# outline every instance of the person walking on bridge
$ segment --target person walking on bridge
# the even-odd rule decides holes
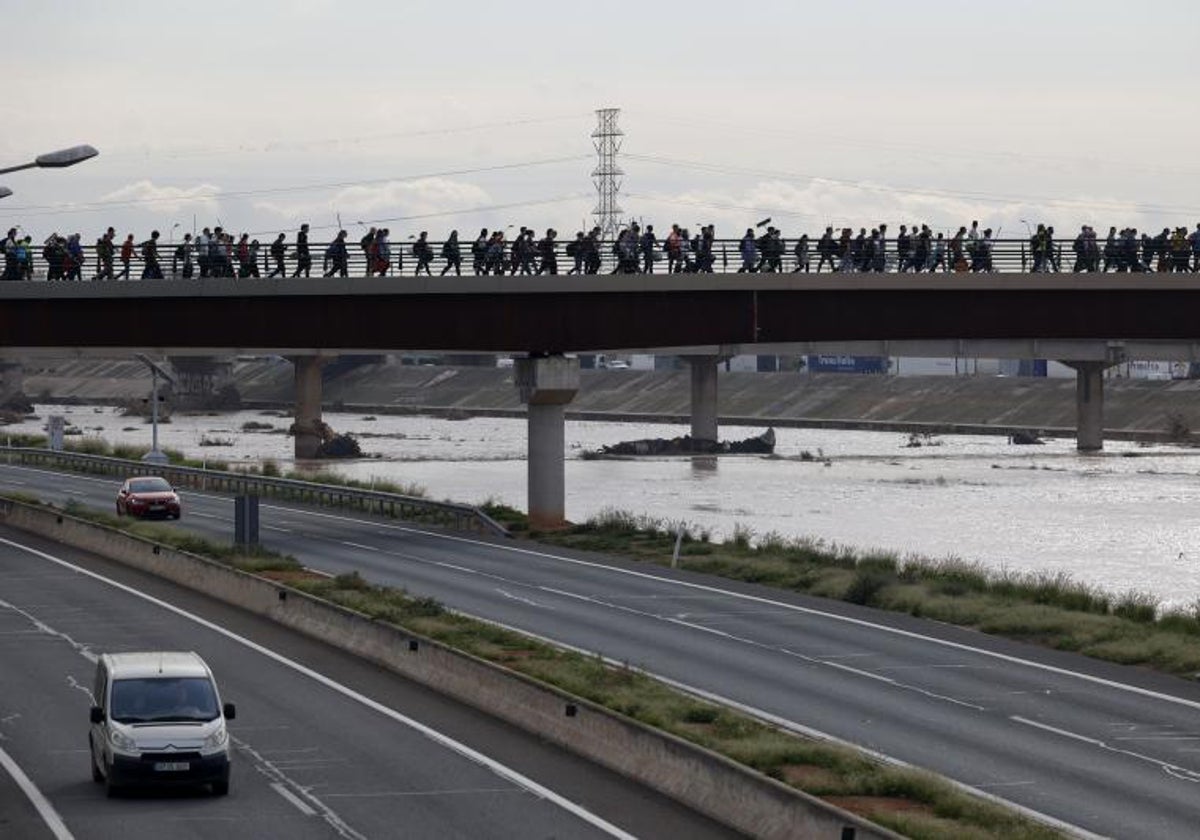
[[[98,266],[98,273],[93,279],[97,281],[108,279],[113,279],[113,263],[115,247],[114,243],[115,229],[109,226],[103,236],[97,240],[96,247]]]
[[[325,277],[332,277],[336,275],[344,278],[348,277],[348,253],[346,243],[347,231],[340,230],[334,240],[327,248],[325,258],[327,269],[324,274]]]
[[[745,273],[754,272],[757,260],[757,246],[753,229],[749,228],[746,231],[739,244],[739,252],[742,262],[741,266],[738,268],[737,273]]]
[[[269,247],[269,254],[275,266],[267,276],[268,279],[278,276],[282,278],[286,277],[285,257],[286,255],[285,234],[281,232]]]
[[[837,270],[836,256],[837,252],[837,247],[834,239],[833,226],[827,226],[824,233],[819,240],[817,246],[817,250],[819,257],[818,266],[816,272],[819,274],[827,262],[832,272]]]
[[[486,227],[481,229],[480,234],[472,244],[471,249],[473,264],[473,273],[478,276],[486,273],[486,254],[489,243],[489,231]]]
[[[122,264],[122,271],[116,276],[115,280],[130,279],[130,264],[133,258],[135,247],[133,234],[128,234],[126,239],[121,246],[120,255],[120,260]]]
[[[447,239],[442,246],[442,255],[445,260],[445,264],[440,274],[443,278],[449,271],[453,270],[456,276],[461,276],[462,254],[457,230],[452,230]]]
[[[172,258],[172,276],[190,280],[193,274],[192,247],[192,237],[191,233],[185,233],[182,243],[175,248]]]
[[[297,235],[296,251],[297,267],[292,277],[297,278],[303,274],[304,277],[309,277],[312,263],[308,239],[309,223],[303,223]]]
[[[810,243],[808,233],[803,233],[798,239],[794,248],[794,253],[796,260],[796,265],[792,273],[809,273],[811,268],[810,259]]]
[[[431,272],[430,265],[434,255],[431,247],[428,242],[428,235],[426,231],[422,231],[412,246],[412,253],[417,259],[417,265],[413,276],[419,276],[423,269],[427,276],[431,276]]]
[[[556,241],[557,232],[551,227],[539,242],[537,247],[540,258],[540,263],[537,274],[558,275]]]
[[[364,256],[365,272],[365,276],[372,276],[373,270],[373,262],[372,253],[377,232],[376,227],[370,227],[366,234],[361,238],[359,244]]]
[[[649,274],[653,272],[653,265],[656,257],[657,241],[654,231],[653,225],[647,225],[645,230],[641,235],[638,245],[641,253],[643,265],[642,269],[643,273]]]

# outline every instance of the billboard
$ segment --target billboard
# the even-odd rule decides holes
[[[886,374],[889,369],[889,358],[884,356],[823,355],[808,355],[807,360],[808,370],[815,373],[850,373],[873,374]]]

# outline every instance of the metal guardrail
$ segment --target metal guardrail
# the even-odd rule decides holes
[[[161,476],[174,486],[240,495],[259,495],[325,507],[350,508],[397,519],[441,525],[459,530],[510,536],[508,530],[476,507],[470,505],[431,501],[411,496],[289,479],[173,465],[160,465],[111,457],[35,448],[0,447],[0,451],[7,462],[63,469],[74,472],[128,477],[146,475]]]
[[[1044,260],[1035,260],[1028,238],[992,239],[989,263],[993,272],[1027,272],[1031,271],[1072,272],[1077,260],[1069,240],[1054,240]],[[1170,251],[1147,253],[1139,242],[1131,263],[1111,253],[1104,258],[1105,242],[1099,242],[1093,271],[1144,270],[1172,271],[1176,262]],[[711,271],[736,272],[742,265],[738,239],[715,239],[711,247]],[[394,277],[414,276],[420,259],[411,252],[411,241],[393,241],[391,263],[381,276]],[[834,253],[823,260],[818,237],[809,241],[806,262],[811,272],[834,272],[842,264],[841,247],[836,240]],[[276,267],[265,246],[259,249],[252,273],[247,275],[235,254],[224,277],[268,277]],[[521,262],[514,262],[511,241],[504,247],[501,274],[535,274],[542,268],[540,255],[534,254],[523,269]],[[181,279],[184,267],[173,258],[178,243],[160,243],[159,262],[164,279]],[[457,276],[442,252],[443,242],[429,241],[428,271],[433,275]],[[347,275],[361,277],[367,275],[367,255],[357,242],[347,242]],[[782,239],[778,271],[787,272],[804,270],[795,251],[798,237]],[[599,249],[600,264],[594,274],[615,273],[619,262],[612,242],[600,242]],[[20,279],[45,280],[49,269],[39,246],[32,250],[28,270]],[[943,260],[934,266],[932,251],[921,270],[955,272],[950,239],[942,240]],[[89,281],[97,276],[99,268],[95,244],[83,246],[82,280]],[[666,274],[672,265],[663,242],[659,241],[649,262],[650,273]],[[575,267],[575,258],[566,254],[567,240],[558,240],[555,251],[558,275],[569,275]],[[476,271],[470,241],[460,242],[461,274],[469,276],[496,272]],[[896,274],[900,269],[896,239],[888,237],[885,241],[884,272]],[[313,277],[325,274],[323,259],[328,243],[309,243]],[[287,242],[284,278],[291,277],[297,269],[295,242]],[[138,251],[130,264],[129,279],[141,280],[144,263]],[[963,241],[964,271],[971,271],[973,262],[982,271],[981,262],[973,260],[971,244]],[[1196,267],[1197,257],[1191,251],[1184,261],[1187,271]],[[191,278],[200,277],[199,262],[193,254]],[[639,247],[636,260],[639,271],[646,266],[645,256]],[[696,255],[689,251],[682,265],[696,264]],[[119,258],[114,258],[114,271],[119,274],[123,266]],[[758,270],[771,271],[766,262]]]

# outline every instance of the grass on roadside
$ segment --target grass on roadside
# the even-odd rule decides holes
[[[758,539],[741,529],[728,541],[714,544],[708,534],[686,525],[610,510],[586,522],[557,531],[530,533],[533,539],[557,546],[622,556],[649,563],[670,565],[678,534],[682,533],[678,566],[692,571],[905,613],[1124,664],[1142,665],[1189,678],[1200,674],[1200,601],[1186,608],[1163,610],[1155,597],[1133,591],[1115,595],[1075,580],[1065,573],[997,571],[964,560],[907,558],[885,552],[861,552],[811,539],[788,539],[772,533]]]
[[[284,573],[290,585],[309,594],[503,666],[724,755],[765,774],[917,840],[1045,840],[1062,836],[1011,811],[972,797],[932,774],[882,765],[850,749],[804,738],[678,691],[630,667],[613,665],[597,657],[564,650],[499,627],[448,611],[436,599],[411,596],[401,588],[376,586],[354,573],[329,578],[306,576],[296,559],[265,550],[248,553],[161,524],[143,523],[98,512],[72,499],[65,507],[65,513],[254,573]],[[26,495],[4,494],[7,498],[38,504]]]

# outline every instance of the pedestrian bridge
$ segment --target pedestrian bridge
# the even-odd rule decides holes
[[[795,274],[627,275],[539,277],[236,279],[70,283],[0,283],[0,347],[9,356],[46,349],[124,351],[133,348],[172,353],[273,352],[286,354],[428,350],[553,354],[620,349],[863,341],[1103,339],[1109,341],[1200,342],[1200,276],[1185,274]]]
[[[1103,370],[1126,359],[1200,360],[1200,277],[1189,274],[992,274],[714,274],[303,279],[211,278],[190,280],[64,283],[0,282],[0,354],[12,360],[42,353],[208,355],[266,352],[291,356],[296,366],[296,451],[299,458],[315,452],[321,408],[321,365],[340,353],[422,350],[512,354],[519,357],[514,378],[529,412],[529,513],[537,526],[561,521],[565,507],[563,425],[565,409],[579,387],[578,363],[569,354],[635,348],[684,356],[692,367],[692,435],[716,440],[718,361],[733,352],[869,352],[873,354],[965,355],[1057,359],[1077,370],[1078,447],[1085,452],[1103,447]]]

